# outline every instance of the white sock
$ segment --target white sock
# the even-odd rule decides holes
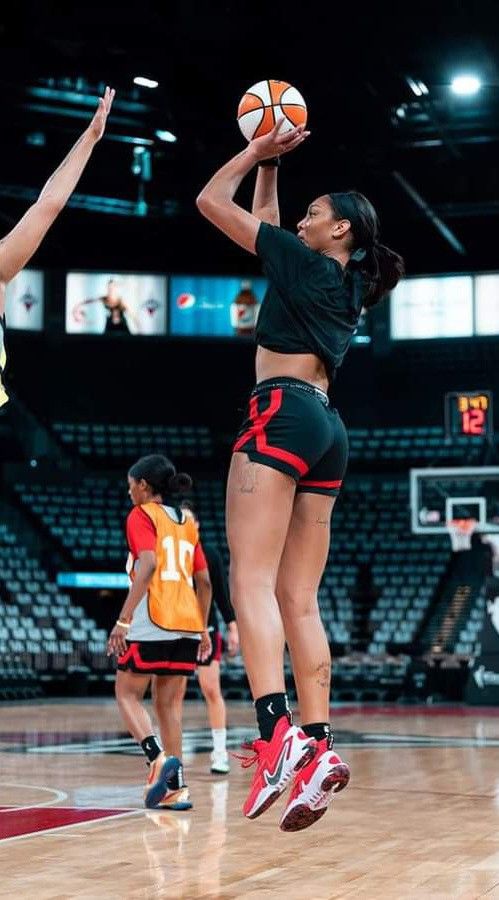
[[[220,729],[212,729],[213,748],[215,753],[221,753],[226,752],[226,728],[222,728]]]

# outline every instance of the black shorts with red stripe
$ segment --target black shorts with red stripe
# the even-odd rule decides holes
[[[348,439],[345,427],[336,409],[330,407],[327,394],[304,381],[288,377],[270,379],[259,383],[254,389],[250,397],[248,411],[232,451],[246,453],[250,459],[290,475],[297,481],[297,491],[317,493],[332,496],[338,495],[348,462]]]
[[[122,671],[130,671],[137,674],[162,676],[171,675],[183,675],[188,676],[194,673],[197,666],[197,654],[200,641],[188,638],[181,638],[172,640],[127,642],[127,649],[124,654],[118,657],[117,668]]]
[[[204,666],[209,666],[213,661],[220,662],[224,651],[224,641],[221,633],[217,631],[211,634],[212,646],[212,651],[209,657],[204,662],[200,661],[198,664],[199,667]]]

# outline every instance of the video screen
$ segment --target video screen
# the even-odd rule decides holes
[[[499,335],[499,275],[495,274],[475,276],[475,333],[478,335]]]
[[[407,279],[400,282],[392,293],[390,301],[391,335],[392,339],[417,339],[463,337],[470,337],[473,333],[473,288],[471,276],[446,276]]]
[[[139,335],[166,335],[166,325],[167,279],[163,276],[144,274],[123,274],[72,272],[66,276],[66,332],[72,334]]]
[[[267,287],[267,280],[261,277],[251,278],[242,278],[226,276],[171,276],[169,280],[169,311],[170,331],[171,335],[238,337],[251,336],[254,332],[258,316],[259,309]]]
[[[44,274],[41,270],[23,269],[6,285],[6,319],[9,329],[20,329],[32,331],[42,331],[44,321]]]

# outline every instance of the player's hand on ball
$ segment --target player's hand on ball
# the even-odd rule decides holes
[[[115,90],[107,86],[105,90],[104,97],[100,98],[97,110],[88,128],[93,137],[96,142],[101,139],[104,133],[108,115],[109,115],[115,95]]]
[[[254,139],[248,145],[255,155],[257,159],[265,159],[275,157],[291,151],[304,142],[311,133],[306,130],[304,125],[299,125],[292,129],[281,134],[280,129],[284,122],[284,118],[280,118],[270,133]]]

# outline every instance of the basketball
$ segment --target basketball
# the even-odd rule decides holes
[[[307,107],[304,99],[298,90],[286,82],[277,80],[264,80],[255,84],[246,91],[238,106],[237,119],[241,132],[248,141],[267,134],[273,129],[279,119],[285,117],[279,133],[285,133],[300,125],[306,125],[307,119]]]

